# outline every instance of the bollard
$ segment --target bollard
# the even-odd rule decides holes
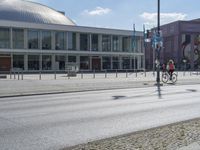
[[[39,73],[39,80],[41,80],[41,70]]]
[[[24,78],[23,75],[23,71],[20,73],[22,73],[21,76],[21,80],[25,79]]]
[[[116,78],[118,78],[118,73],[116,69]]]
[[[192,76],[192,73],[190,69],[190,76]]]
[[[95,69],[93,72],[93,77],[95,80]]]
[[[183,71],[183,76],[185,76],[185,71]]]
[[[105,78],[107,78],[107,71],[105,69]]]
[[[68,79],[70,79],[69,68],[68,70]]]
[[[137,69],[136,71],[136,78],[137,76]]]
[[[19,70],[18,73],[18,81],[20,79],[19,74]]]
[[[54,78],[56,81],[56,70],[54,73]]]
[[[128,73],[126,69],[126,79],[128,77]]]
[[[12,79],[12,72],[10,70],[10,79]]]
[[[81,71],[81,79],[83,79],[83,71]]]
[[[145,71],[145,78],[146,76],[146,69]]]
[[[16,72],[14,72],[14,79],[16,79]]]

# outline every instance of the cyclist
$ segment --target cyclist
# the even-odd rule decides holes
[[[167,65],[167,69],[170,76],[170,80],[172,80],[172,75],[175,69],[174,61],[173,60],[169,60],[168,64]]]

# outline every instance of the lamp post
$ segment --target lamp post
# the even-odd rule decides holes
[[[157,68],[157,79],[156,77],[157,84],[160,84],[160,56],[161,44],[158,42],[156,45],[157,56],[156,60],[158,61]],[[160,37],[160,0],[158,0],[158,5],[157,20],[157,35],[159,39]]]

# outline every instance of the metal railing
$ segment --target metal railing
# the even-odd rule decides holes
[[[6,71],[0,71],[0,77],[1,79],[20,80],[50,80],[75,79],[96,79],[103,78],[107,79],[118,78],[136,78],[136,79],[140,77],[145,78],[151,76],[151,77],[155,77],[154,73],[151,71],[147,72],[144,70],[134,70],[130,69],[122,70],[118,70],[114,69],[116,70],[105,70],[101,71],[95,70],[91,71],[85,70],[79,70],[79,72],[70,72],[70,70],[60,71],[38,71],[24,72],[23,70],[19,70],[15,71],[16,70]],[[196,75],[196,76],[200,75],[200,70],[190,71],[192,70],[188,70],[186,71],[176,71],[176,74],[179,76],[185,77],[186,76],[192,76]]]

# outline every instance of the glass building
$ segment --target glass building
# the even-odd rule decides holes
[[[97,70],[101,71],[106,70],[114,70],[118,69],[123,70],[131,69],[142,70],[144,69],[144,50],[142,42],[143,36],[143,32],[136,32],[136,47],[133,47],[133,31],[129,30],[122,30],[103,28],[98,28],[78,26],[69,18],[63,14],[44,5],[37,3],[23,0],[5,0],[0,2],[0,71],[21,70],[26,72],[49,71],[63,71],[70,66],[74,65],[81,70],[86,70],[88,71]],[[18,11],[17,8],[21,8]]]

